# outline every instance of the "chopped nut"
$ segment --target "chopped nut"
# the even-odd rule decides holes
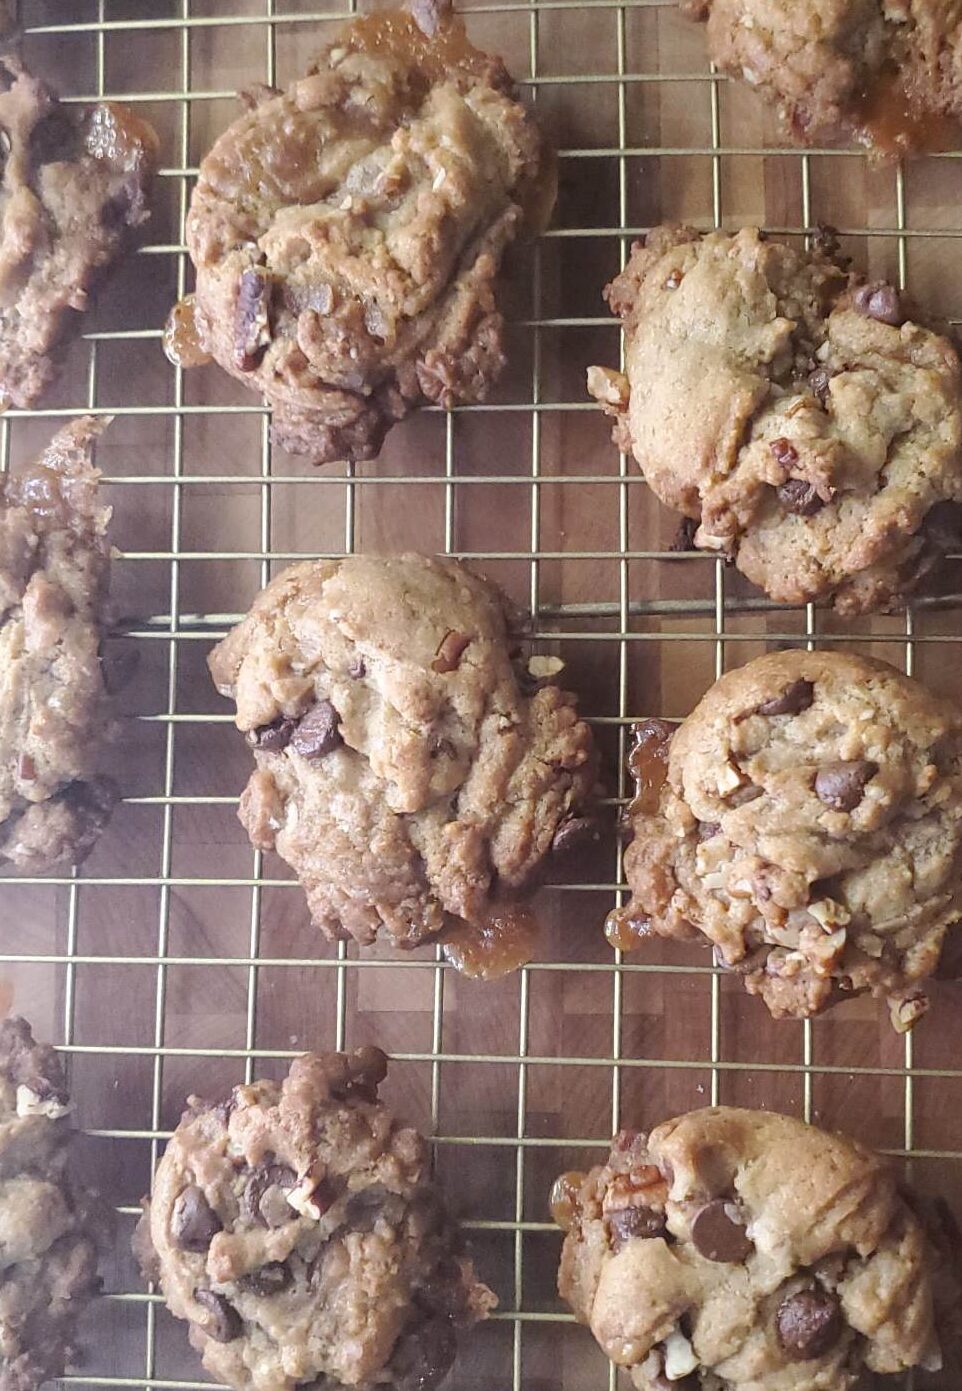
[[[832,899],[826,898],[812,903],[808,905],[807,911],[820,925],[825,931],[830,932],[837,926],[847,925],[851,920],[851,914],[843,905]]]
[[[16,1112],[19,1117],[41,1115],[51,1119],[57,1119],[68,1113],[71,1106],[62,1102],[54,1096],[43,1098],[26,1086],[21,1084],[17,1087],[16,1098]]]
[[[449,630],[441,640],[431,664],[432,670],[440,674],[449,673],[457,669],[462,655],[472,640],[471,636],[454,630]]]
[[[630,389],[627,377],[619,371],[599,366],[589,366],[587,373],[587,393],[604,406],[619,411],[626,411],[630,397]]]
[[[555,656],[535,654],[529,658],[527,664],[527,670],[530,676],[536,680],[547,680],[558,676],[564,668],[565,664],[563,660]]]
[[[691,1344],[681,1332],[674,1330],[665,1340],[664,1374],[669,1381],[679,1381],[697,1369],[699,1363]]]
[[[923,992],[919,991],[904,997],[891,999],[889,1003],[891,1022],[896,1031],[900,1033],[908,1033],[927,1010],[929,1006],[929,999]]]
[[[290,1207],[303,1216],[314,1221],[319,1221],[330,1205],[329,1202],[318,1203],[317,1199],[319,1195],[319,1186],[308,1176],[300,1182],[296,1187],[286,1192],[285,1197]]]
[[[719,793],[724,796],[732,792],[742,785],[745,779],[739,770],[730,762],[726,762],[719,773],[717,783]]]

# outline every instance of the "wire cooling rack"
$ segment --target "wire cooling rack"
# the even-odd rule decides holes
[[[620,1123],[646,1124],[711,1101],[772,1106],[843,1128],[905,1160],[920,1187],[962,1197],[961,1001],[948,995],[912,1037],[896,1038],[870,1001],[851,1001],[815,1024],[774,1024],[696,949],[665,944],[628,963],[611,955],[600,934],[605,913],[622,895],[621,859],[612,833],[566,884],[543,890],[544,958],[500,985],[464,983],[430,952],[405,957],[320,942],[284,865],[249,848],[234,815],[248,757],[206,675],[203,657],[277,567],[298,556],[405,547],[452,552],[482,567],[532,610],[537,639],[563,656],[604,749],[612,813],[625,799],[624,753],[630,719],[645,713],[680,718],[717,675],[774,644],[843,643],[874,651],[948,692],[960,676],[958,566],[948,564],[943,594],[902,616],[843,629],[831,615],[772,607],[715,559],[670,551],[675,524],[654,502],[584,396],[584,367],[618,360],[618,331],[599,298],[636,236],[661,219],[731,227],[754,222],[795,237],[833,222],[854,258],[874,275],[891,275],[948,318],[960,315],[962,167],[954,154],[876,170],[856,153],[789,150],[753,96],[709,71],[699,30],[655,0],[540,0],[469,5],[474,40],[503,54],[560,146],[561,192],[555,226],[513,259],[510,287],[512,368],[494,401],[448,414],[428,410],[395,428],[379,462],[314,471],[270,449],[266,416],[255,399],[211,368],[185,375],[165,362],[159,341],[167,306],[190,285],[182,224],[198,159],[234,113],[232,92],[253,80],[287,82],[346,13],[298,0],[23,0],[28,60],[73,100],[112,95],[142,108],[164,137],[157,206],[145,241],[103,293],[43,410],[8,413],[0,425],[3,467],[31,456],[62,418],[86,409],[115,416],[99,452],[114,511],[116,628],[109,654],[140,658],[121,700],[122,734],[114,759],[126,798],[89,862],[68,877],[3,881],[0,997],[66,1051],[91,1173],[118,1206],[117,1246],[74,1383],[175,1388],[206,1385],[181,1327],[143,1287],[126,1251],[140,1196],[188,1092],[215,1095],[256,1074],[281,1071],[297,1050],[378,1042],[396,1056],[388,1091],[400,1111],[433,1138],[438,1174],[469,1229],[480,1268],[502,1299],[494,1320],[467,1340],[451,1384],[464,1390],[596,1388],[615,1376],[553,1294],[559,1239],[547,1220],[546,1190],[557,1171],[593,1162]],[[915,1385],[955,1386],[951,1370]]]

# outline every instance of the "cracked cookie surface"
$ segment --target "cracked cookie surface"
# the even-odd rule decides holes
[[[832,143],[854,137],[886,154],[955,147],[959,132],[945,119],[962,117],[962,10],[941,0],[681,0],[681,7],[690,17],[707,21],[709,55],[720,69],[749,83],[775,104],[787,131],[800,144]]]
[[[30,75],[14,55],[0,55],[0,384],[0,407],[28,408],[55,376],[55,352],[76,329],[97,279],[118,258],[130,230],[147,220],[147,194],[157,162],[157,136],[150,126],[123,106],[106,102],[85,109],[62,105],[47,86]]]
[[[962,404],[958,355],[949,340],[912,319],[896,289],[884,283],[863,284],[833,261],[831,246],[804,252],[763,237],[756,229],[702,236],[687,228],[665,227],[653,231],[606,293],[611,308],[624,322],[626,375],[601,367],[589,368],[589,391],[615,419],[614,442],[634,456],[658,498],[698,522],[693,545],[728,556],[746,576],[776,600],[795,604],[829,598],[844,613],[897,607],[946,549],[946,505],[962,502]]]
[[[160,1282],[169,1310],[190,1323],[190,1338],[210,1375],[239,1391],[291,1391],[296,1386],[431,1391],[444,1377],[455,1357],[457,1332],[486,1317],[496,1301],[462,1252],[456,1227],[429,1181],[426,1144],[416,1131],[401,1127],[376,1093],[388,1066],[380,1050],[365,1047],[351,1054],[305,1055],[295,1060],[282,1084],[264,1080],[235,1088],[228,1102],[209,1106],[193,1097],[161,1160],[134,1244],[147,1276]]]
[[[198,274],[192,312],[197,346],[272,405],[274,438],[290,451],[309,455],[314,462],[375,457],[388,428],[422,401],[451,405],[482,400],[503,366],[502,317],[497,304],[497,277],[504,250],[526,226],[535,231],[546,223],[554,198],[553,168],[532,119],[514,97],[512,83],[500,62],[470,47],[461,19],[424,2],[414,15],[393,10],[353,20],[284,94],[263,88],[251,96],[255,107],[231,126],[203,160],[187,223],[187,243]]]
[[[105,423],[87,416],[63,427],[31,468],[5,475],[0,492],[0,797],[0,859],[27,873],[41,872],[59,864],[79,862],[92,848],[117,798],[112,782],[97,774],[98,758],[111,721],[99,652],[109,572],[108,508],[98,500],[98,472],[91,464],[91,450]]]
[[[49,1379],[61,1376],[72,1357],[78,1321],[90,1299],[99,1291],[98,1251],[107,1233],[106,1210],[74,1181],[69,1168],[71,1139],[66,1081],[60,1059],[52,1047],[34,1042],[30,1026],[21,1018],[7,1018],[0,1026],[0,1385],[7,1391],[33,1391]]]
[[[713,944],[722,964],[736,970],[776,1016],[807,1017],[838,998],[838,992],[867,991],[888,1001],[895,1028],[909,1028],[926,1008],[925,981],[936,972],[946,935],[962,914],[962,722],[956,709],[895,669],[851,653],[790,651],[766,655],[728,674],[715,684],[676,732],[657,721],[640,730],[662,762],[629,816],[634,837],[624,861],[633,901],[609,919],[616,946],[652,934],[683,939],[700,933]]]
[[[931,1237],[885,1162],[855,1142],[782,1115],[718,1106],[688,1114],[658,1126],[649,1136],[626,1130],[615,1137],[608,1162],[588,1172],[563,1175],[552,1192],[552,1214],[566,1233],[559,1272],[559,1291],[611,1360],[628,1370],[637,1391],[733,1391],[850,1391],[868,1372],[894,1374],[915,1366],[937,1371],[943,1364],[942,1338],[954,1336],[952,1311],[958,1297],[957,1254],[945,1249],[941,1235]]]
[[[507,601],[497,588],[453,560],[404,555],[298,563],[280,575],[257,597],[248,615],[212,653],[209,664],[216,687],[236,702],[236,725],[249,736],[257,766],[241,799],[240,817],[256,847],[275,849],[299,873],[315,923],[329,936],[349,935],[366,944],[383,930],[395,945],[413,947],[456,922],[482,923],[498,895],[512,895],[530,881],[558,838],[573,830],[594,787],[596,762],[590,730],[577,716],[574,698],[554,684],[529,683],[515,667]]]

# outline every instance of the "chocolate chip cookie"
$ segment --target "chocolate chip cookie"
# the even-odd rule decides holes
[[[260,88],[248,95],[251,109],[227,130],[202,162],[187,222],[187,244],[197,272],[195,297],[178,315],[193,323],[192,361],[204,351],[273,407],[273,437],[288,450],[316,461],[374,458],[389,427],[424,400],[445,406],[482,400],[504,365],[503,323],[497,300],[497,277],[504,250],[524,228],[541,229],[554,201],[554,171],[533,120],[518,101],[503,65],[469,45],[461,19],[424,0],[411,13],[391,10],[353,20],[285,93]],[[173,335],[175,344],[190,340],[181,323]]]
[[[958,132],[942,118],[962,116],[962,11],[943,0],[681,0],[681,8],[693,18],[707,21],[709,56],[722,71],[745,80],[776,105],[788,134],[801,144],[833,143],[851,136],[887,154],[955,147]]]
[[[31,468],[4,476],[0,491],[0,788],[0,858],[24,873],[40,873],[54,866],[79,862],[91,849],[117,798],[113,783],[97,774],[98,758],[112,722],[99,654],[109,571],[108,523],[111,511],[98,498],[98,471],[91,465],[92,450],[105,422],[86,416],[63,427]]]
[[[465,921],[490,935],[497,901],[514,899],[556,845],[585,826],[584,807],[594,787],[596,763],[589,727],[578,718],[573,696],[513,662],[512,616],[499,589],[453,560],[410,555],[298,563],[281,574],[256,598],[249,614],[211,654],[210,667],[217,688],[236,702],[236,722],[253,748],[256,768],[241,799],[240,817],[256,847],[275,850],[294,867],[306,891],[313,919],[326,934],[369,943],[383,930],[396,946],[413,947]],[[532,658],[534,673],[561,668],[556,658]]]
[[[607,1164],[559,1178],[552,1193],[552,1213],[565,1234],[558,1290],[613,1362],[627,1369],[637,1391],[735,1391],[850,1391],[867,1372],[894,1374],[914,1367],[940,1370],[958,1299],[958,1254],[946,1251],[939,1233],[930,1234],[885,1162],[853,1141],[778,1114],[716,1106],[660,1124],[649,1136],[626,1130],[615,1137]]]
[[[626,269],[606,290],[608,303],[624,323],[626,375],[600,366],[589,369],[589,391],[615,419],[614,442],[635,457],[656,496],[698,523],[693,545],[725,556],[774,599],[792,604],[830,598],[845,613],[897,607],[944,551],[956,504],[962,501],[962,402],[958,353],[947,338],[920,323],[894,287],[880,282],[864,283],[839,265],[830,236],[809,252],[769,240],[755,229],[702,236],[688,228],[662,227],[634,248]]]
[[[266,1080],[235,1088],[228,1102],[210,1106],[193,1097],[163,1156],[134,1244],[148,1277],[159,1282],[170,1311],[190,1324],[190,1337],[210,1375],[239,1391],[291,1391],[295,1386],[430,1391],[443,1379],[455,1357],[457,1331],[485,1318],[496,1301],[461,1250],[457,1230],[429,1181],[426,1146],[418,1132],[401,1127],[377,1095],[388,1061],[378,1049],[364,1047],[351,1054],[305,1055],[295,1060],[282,1084]]]
[[[962,719],[957,708],[883,663],[834,650],[823,652],[786,651],[763,656],[717,681],[677,731],[659,721],[642,724],[633,764],[642,793],[629,814],[634,837],[624,861],[633,901],[609,919],[609,939],[626,948],[650,934],[683,939],[700,934],[714,944],[719,963],[740,973],[749,992],[761,995],[775,1017],[809,1017],[845,992],[867,991],[888,1001],[896,1029],[908,1029],[926,1009],[925,981],[936,972],[946,935],[962,915]]]
[[[54,377],[56,351],[75,330],[97,278],[117,259],[129,231],[147,219],[147,197],[157,160],[157,136],[149,125],[125,107],[105,102],[86,109],[62,105],[50,88],[30,75],[16,56],[0,54],[0,391],[0,408],[30,406]]]
[[[89,1300],[99,1291],[98,1252],[108,1232],[107,1211],[78,1185],[70,1174],[71,1129],[66,1118],[69,1108],[66,1083],[60,1059],[51,1047],[34,1042],[30,1026],[21,1018],[9,1018],[0,1025],[0,1382],[7,1391],[33,1391],[48,1379],[61,1376],[72,1357],[78,1320]]]

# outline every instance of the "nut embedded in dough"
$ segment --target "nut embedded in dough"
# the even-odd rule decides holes
[[[902,1194],[888,1164],[849,1139],[774,1113],[716,1106],[667,1121],[647,1135],[627,1129],[615,1137],[607,1162],[584,1173],[563,1174],[552,1191],[552,1215],[565,1234],[558,1279],[560,1294],[613,1362],[627,1370],[637,1391],[663,1391],[672,1386],[711,1391],[851,1391],[866,1373],[895,1374],[913,1367],[939,1371],[948,1338],[955,1335],[959,1295],[959,1257],[938,1216]]]
[[[412,555],[303,562],[284,571],[256,598],[248,615],[210,655],[214,685],[236,703],[236,724],[248,737],[257,764],[241,800],[240,816],[255,846],[275,850],[295,869],[306,891],[312,916],[325,935],[371,943],[381,931],[400,947],[413,947],[467,923],[484,947],[486,962],[476,973],[506,969],[511,935],[529,928],[514,901],[551,854],[585,833],[584,810],[594,790],[597,763],[589,727],[578,718],[574,697],[537,671],[558,672],[551,663],[522,671],[512,658],[511,614],[500,590],[453,560]]]
[[[635,457],[657,498],[697,523],[693,546],[728,558],[775,601],[796,604],[825,599],[847,614],[899,607],[947,550],[946,526],[962,501],[962,383],[958,355],[950,340],[916,319],[894,287],[878,282],[866,285],[837,263],[832,238],[824,237],[808,252],[768,239],[754,228],[702,236],[688,228],[660,227],[634,248],[626,268],[606,289],[609,306],[624,324],[626,377],[602,368],[589,368],[588,389],[614,421],[614,442]]]
[[[388,1062],[379,1049],[367,1047],[345,1054],[299,1056],[282,1083],[264,1080],[235,1088],[227,1101],[211,1105],[192,1097],[157,1170],[133,1244],[147,1277],[159,1282],[170,1311],[190,1324],[190,1337],[210,1375],[239,1391],[287,1391],[307,1387],[434,1391],[454,1360],[458,1333],[486,1317],[497,1302],[463,1252],[458,1230],[429,1179],[426,1145],[419,1133],[401,1126],[377,1096]]]
[[[866,992],[887,1001],[896,1030],[910,1029],[926,1010],[926,981],[937,972],[944,942],[962,916],[962,714],[886,664],[834,650],[773,652],[723,676],[679,727],[644,725],[630,768],[641,792],[629,812],[633,838],[624,859],[633,900],[612,915],[606,930],[612,945],[630,949],[652,934],[684,940],[698,935],[712,943],[719,963],[742,976],[747,991],[761,996],[775,1017],[809,1017],[847,993]]]
[[[264,88],[249,94],[249,108],[220,138],[202,162],[187,221],[187,244],[196,269],[196,291],[171,328],[170,343],[187,364],[207,354],[270,404],[276,442],[317,462],[375,457],[390,426],[423,401],[450,406],[483,400],[504,366],[503,322],[498,303],[498,275],[504,251],[518,235],[543,228],[554,203],[554,167],[533,119],[516,98],[513,83],[501,63],[469,45],[462,21],[445,6],[422,3],[414,15],[394,9],[352,20],[286,93]]]

